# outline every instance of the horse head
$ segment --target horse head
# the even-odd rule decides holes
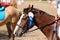
[[[34,13],[32,12],[33,4],[32,7],[29,5],[30,6],[24,9],[22,14],[18,22],[17,23],[16,27],[14,31],[14,35],[15,34],[19,36],[26,32],[27,32],[27,30],[31,27],[29,27],[30,25],[32,28],[33,24]]]
[[[39,28],[37,29],[41,29],[41,30],[47,37],[47,38],[52,36],[47,36],[51,34],[50,33],[52,34],[53,28],[52,23],[49,22],[53,22],[54,18],[54,16],[50,15],[47,13],[41,10],[35,8],[34,9],[32,4],[32,6],[28,5],[30,6],[26,8],[23,10],[23,13],[20,18],[20,22],[19,20],[14,31],[14,35],[15,34],[19,36],[26,32],[35,25]],[[48,31],[43,31],[45,30],[50,30]],[[50,25],[51,25],[51,26],[50,27]],[[49,26],[49,27],[48,28],[48,26]],[[48,33],[49,33],[49,34],[48,35]]]

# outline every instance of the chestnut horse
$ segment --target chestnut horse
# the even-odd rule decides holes
[[[12,34],[13,31],[17,21],[18,21],[20,16],[20,12],[14,7],[13,6],[9,6],[5,8],[5,14],[4,12],[5,16],[3,20],[0,20],[0,26],[4,25],[5,23],[8,31],[8,36],[9,38],[14,37]],[[14,40],[14,38],[12,39]],[[11,28],[11,26],[12,26],[12,27]]]
[[[23,13],[20,18],[19,21],[17,23],[16,27],[15,26],[14,35],[16,35],[16,36],[22,36],[23,33],[27,32],[30,28],[32,28],[35,24],[38,28],[37,29],[40,29],[44,33],[48,40],[58,40],[59,39],[59,36],[60,34],[59,34],[59,31],[57,30],[59,28],[59,26],[57,26],[60,22],[57,22],[57,25],[56,22],[55,22],[56,20],[55,20],[55,17],[53,15],[51,15],[41,10],[35,8],[33,8],[33,6],[32,7],[29,5],[30,6],[24,9],[23,11]],[[57,21],[59,20],[59,17]],[[57,27],[56,27],[57,26]],[[59,34],[59,35],[58,34]]]

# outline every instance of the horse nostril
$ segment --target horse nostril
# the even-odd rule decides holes
[[[18,33],[13,34],[16,36],[18,36]]]
[[[17,34],[16,32],[15,34]]]
[[[21,32],[20,34],[16,32],[15,35],[15,36],[20,37],[21,36]]]

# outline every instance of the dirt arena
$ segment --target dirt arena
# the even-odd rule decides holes
[[[19,6],[19,9],[22,12],[23,8],[25,8],[28,7],[29,4],[31,4],[31,5],[33,4],[35,8],[42,10],[50,14],[50,15],[53,15],[56,16],[57,15],[56,9],[53,8],[52,6],[45,2],[38,2],[38,1],[34,1],[33,3],[32,1],[27,1],[27,2],[25,2]],[[39,29],[38,30],[32,31],[32,30],[36,29],[37,27],[35,26],[32,29],[29,30],[30,31],[24,34],[22,37],[16,37],[15,40],[47,40],[46,36]],[[0,40],[9,40],[7,36],[9,35],[7,33],[6,25],[4,25],[0,27]],[[32,32],[31,31],[32,31]]]

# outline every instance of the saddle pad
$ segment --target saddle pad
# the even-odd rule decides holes
[[[5,11],[0,11],[0,20],[4,20],[5,16]]]
[[[5,12],[4,7],[1,7],[0,10],[0,20],[4,20],[5,16]]]

